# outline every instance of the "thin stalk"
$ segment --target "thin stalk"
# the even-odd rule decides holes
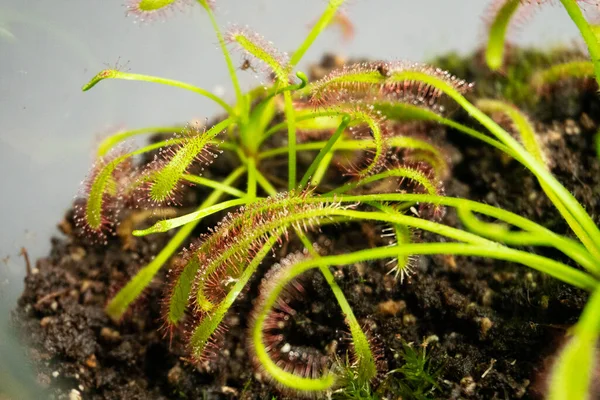
[[[488,113],[499,111],[503,113],[511,119],[520,135],[524,148],[541,164],[546,166],[542,151],[537,140],[535,131],[530,121],[515,107],[502,101],[492,100],[480,100],[477,104],[478,108]],[[600,252],[596,250],[593,242],[587,233],[566,207],[549,188],[544,181],[540,180],[540,186],[544,192],[560,213],[571,229],[590,252],[598,259],[600,259]]]
[[[265,176],[257,169],[256,172],[256,178],[258,183],[269,196],[273,196],[277,194],[278,193],[277,189],[275,189]]]
[[[507,147],[493,138],[465,125],[456,122],[450,119],[443,117],[428,109],[413,105],[403,103],[375,102],[374,109],[381,112],[385,116],[392,120],[405,121],[430,121],[439,123],[455,129],[472,137],[482,141],[516,158],[512,151]]]
[[[344,2],[344,0],[330,0],[327,8],[313,27],[304,41],[293,54],[289,63],[289,69],[291,70],[295,67],[318,36],[329,24],[339,8]]]
[[[347,127],[351,120],[349,116],[346,115],[337,129],[327,142],[324,147],[322,147],[317,156],[310,165],[301,180],[299,187],[301,189],[305,187],[312,176],[324,158],[330,151],[334,145],[338,140]]]
[[[111,135],[102,140],[98,146],[97,151],[97,156],[100,157],[106,155],[106,153],[118,143],[131,137],[143,134],[158,134],[162,133],[167,134],[180,132],[186,128],[182,125],[178,125],[176,126],[162,126],[148,127],[124,131]]]
[[[570,268],[565,265],[549,259],[529,253],[507,248],[503,246],[497,247],[480,246],[458,243],[427,243],[423,244],[410,244],[398,246],[375,248],[338,255],[314,258],[299,262],[291,267],[265,300],[261,309],[257,310],[258,315],[252,329],[252,337],[260,362],[269,374],[288,387],[300,390],[321,391],[325,390],[332,386],[334,382],[332,374],[328,374],[320,378],[303,378],[283,370],[270,358],[265,348],[262,327],[270,309],[274,306],[284,287],[297,277],[307,271],[314,268],[327,268],[334,265],[349,265],[370,260],[395,257],[401,254],[406,256],[419,254],[424,255],[443,254],[486,257],[515,262],[546,272],[552,271],[551,275],[555,276],[585,290],[592,290],[597,287],[598,282],[580,271]],[[564,270],[568,273],[564,276],[559,272]]]
[[[135,230],[131,233],[135,236],[144,236],[157,233],[161,233],[205,218],[205,217],[230,208],[246,204],[254,200],[245,196],[245,197],[218,203],[214,205],[202,208],[194,212],[178,217],[159,221],[149,228],[141,230]]]
[[[248,174],[247,193],[248,199],[252,200],[256,198],[257,190],[257,171],[256,160],[252,157],[248,157]]]
[[[359,363],[359,377],[362,383],[368,382],[376,375],[377,371],[374,358],[370,348],[369,342],[356,317],[345,295],[335,280],[335,278],[327,266],[319,266],[319,269],[330,287],[341,309],[351,333],[355,353],[358,357]],[[296,228],[296,233],[313,258],[319,258],[320,256],[304,232]]]
[[[336,142],[332,147],[333,150],[364,150],[376,148],[376,143],[371,139],[366,140],[346,140]],[[424,145],[424,142],[416,141],[412,138],[399,136],[388,138],[386,143],[388,147],[408,148],[429,151],[430,149],[425,146],[419,146],[417,142]],[[322,149],[327,143],[326,141],[315,141],[317,142],[301,143],[296,146],[296,151],[313,151]],[[262,159],[269,158],[288,153],[288,147],[280,147],[267,150],[258,154],[258,159]],[[435,151],[435,148],[431,148]]]
[[[572,20],[579,30],[587,46],[592,61],[594,65],[595,77],[598,84],[600,85],[600,44],[593,30],[590,25],[586,20],[582,12],[580,7],[575,0],[560,0]]]
[[[418,243],[387,247],[381,247],[342,254],[311,259],[296,264],[286,277],[287,283],[308,270],[321,266],[348,265],[372,260],[395,257],[399,254],[408,255],[428,255],[443,254],[493,258],[513,262],[527,266],[538,271],[547,273],[575,286],[588,291],[594,291],[598,286],[598,281],[585,273],[556,261],[534,254],[501,246],[493,247],[461,243]]]
[[[520,0],[507,0],[499,10],[490,28],[489,39],[485,54],[486,61],[489,68],[493,70],[497,70],[501,67],[504,60],[505,40],[507,28],[513,15],[521,4]]]
[[[340,115],[340,111],[324,111],[320,112],[315,112],[305,115],[296,115],[296,122],[300,122],[321,117],[337,117]],[[261,143],[269,137],[287,127],[288,124],[286,120],[282,122],[277,124],[268,129],[261,137]]]
[[[243,95],[236,72],[224,39],[211,8],[205,0],[198,0],[199,4],[204,8],[208,15],[216,35],[225,60],[227,65],[228,72],[235,90],[237,102],[239,105],[246,104],[244,95]],[[248,113],[247,106],[245,106],[241,118],[242,122],[241,125],[244,125],[248,117]],[[232,115],[235,113],[227,111]]]
[[[549,244],[559,250],[592,273],[600,276],[600,266],[595,258],[579,243],[575,241],[556,234],[548,229],[526,218],[502,209],[470,200],[443,196],[436,196],[420,194],[373,194],[369,195],[350,196],[348,195],[334,195],[331,199],[347,203],[362,203],[375,201],[384,202],[392,201],[395,202],[413,202],[417,203],[421,202],[454,207],[457,208],[466,208],[471,211],[483,214],[503,221],[523,230],[539,234],[546,237]],[[324,196],[313,198],[308,198],[307,201],[322,201],[328,198]]]
[[[325,175],[333,158],[334,154],[333,152],[328,152],[323,158],[317,168],[311,180],[310,185],[314,187],[319,186]]]
[[[507,132],[503,129],[484,113],[472,104],[463,96],[459,92],[443,81],[424,73],[412,71],[407,71],[396,75],[402,75],[402,80],[415,80],[430,84],[438,88],[454,100],[475,119],[485,127],[498,139],[508,147],[512,149],[518,160],[536,176],[540,181],[545,183],[549,188],[564,205],[592,239],[595,253],[600,252],[600,231],[590,216],[565,187],[547,170],[545,166],[539,162]]]
[[[247,195],[244,192],[231,186],[225,184],[221,182],[216,181],[199,176],[187,174],[183,175],[183,179],[189,182],[216,189],[220,190],[225,193],[229,194],[236,197],[243,197]]]
[[[403,214],[389,214],[384,212],[366,211],[360,211],[348,209],[332,209],[330,215],[344,216],[359,220],[372,220],[403,225],[425,230],[449,238],[466,243],[492,247],[502,246],[497,243],[465,231],[435,222]]]
[[[572,330],[573,335],[567,338],[566,343],[556,358],[556,361],[548,378],[549,386],[548,400],[577,399],[592,399],[591,393],[595,390],[590,387],[597,385],[597,370],[598,366],[597,347],[600,330],[600,286],[591,295],[578,322]]]
[[[295,112],[293,107],[291,95],[289,91],[285,91],[284,94],[284,98],[285,116],[288,123],[288,190],[294,190],[296,186],[296,170],[297,166],[296,159],[296,135]]]
[[[96,84],[105,79],[117,79],[149,82],[176,87],[196,93],[211,99],[225,109],[228,114],[234,115],[234,109],[219,97],[204,89],[180,81],[153,76],[126,72],[111,69],[107,69],[102,71],[95,76],[86,84],[81,88],[84,92],[94,87]]]
[[[324,194],[324,196],[332,196],[330,195],[345,193],[351,190],[366,184],[388,178],[405,178],[411,180],[415,183],[419,184],[428,194],[433,195],[438,194],[438,189],[435,184],[429,177],[419,171],[409,167],[398,167],[396,168],[389,169],[384,172],[368,176],[359,180],[353,180],[348,183],[344,184],[329,192]]]

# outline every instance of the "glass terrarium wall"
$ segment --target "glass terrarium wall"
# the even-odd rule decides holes
[[[208,21],[199,8],[185,9],[150,23],[142,23],[131,17],[127,18],[123,0],[87,1],[56,0],[51,2],[28,0],[0,0],[0,145],[2,226],[0,230],[0,337],[4,337],[7,316],[21,290],[25,267],[19,253],[22,247],[27,248],[32,261],[50,251],[50,236],[57,234],[56,225],[70,204],[88,170],[97,139],[118,129],[179,123],[195,119],[210,118],[218,109],[206,99],[177,89],[136,82],[105,81],[89,93],[81,93],[81,85],[107,65],[120,67],[131,71],[186,81],[234,99],[223,61]],[[336,26],[319,38],[300,68],[318,60],[324,52],[335,52],[345,56],[424,61],[449,51],[470,52],[484,41],[482,21],[488,1],[478,0],[446,1],[370,0],[350,0],[345,9],[354,26],[354,39],[345,39]],[[217,16],[221,25],[247,25],[273,42],[280,50],[290,51],[298,44],[322,10],[326,0],[216,0]],[[549,7],[520,28],[520,44],[570,43],[578,34],[562,8]],[[260,83],[252,71],[242,73],[245,89]]]

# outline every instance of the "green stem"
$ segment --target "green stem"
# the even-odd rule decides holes
[[[295,111],[293,107],[291,95],[289,91],[285,91],[284,94],[285,116],[288,123],[288,188],[290,191],[296,189],[296,170],[297,166],[296,159],[296,134]]]
[[[300,189],[304,188],[307,184],[309,180],[316,170],[325,156],[325,155],[329,153],[333,146],[338,140],[351,121],[350,117],[346,115],[343,118],[341,123],[337,129],[331,137],[327,142],[324,147],[322,147],[317,156],[310,165],[301,180],[299,187]]]
[[[105,155],[114,147],[119,143],[134,136],[145,134],[172,134],[185,131],[186,126],[173,126],[171,127],[147,127],[123,131],[109,136],[102,141],[98,147],[97,152],[97,156],[100,157]],[[231,151],[235,151],[236,145],[230,142],[225,142],[218,140],[213,140],[208,143],[219,148]]]
[[[546,166],[542,151],[538,143],[533,126],[526,116],[519,111],[516,107],[501,101],[484,99],[477,102],[477,107],[487,113],[502,112],[513,122],[525,148],[540,164]],[[539,182],[542,189],[572,230],[589,251],[598,259],[600,259],[600,253],[595,247],[593,242],[584,229],[565,206],[541,179]]]
[[[371,260],[395,257],[399,254],[410,255],[428,255],[443,254],[493,258],[518,263],[539,271],[547,273],[563,281],[585,290],[592,291],[598,287],[598,281],[592,277],[578,270],[556,261],[534,254],[501,246],[492,247],[460,243],[419,243],[388,247],[382,247],[357,251],[355,252],[312,259],[296,264],[293,269],[285,278],[288,282],[308,270],[320,266],[347,265]]]
[[[333,158],[334,154],[333,152],[328,152],[323,158],[317,168],[311,180],[310,185],[314,187],[318,187],[324,178]]]
[[[256,178],[258,183],[269,196],[274,196],[279,192],[275,188],[261,172],[257,168],[256,174]]]
[[[597,287],[590,297],[578,322],[573,329],[573,335],[569,337],[559,354],[548,378],[549,386],[548,400],[579,399],[583,400],[591,398],[590,394],[595,390],[591,386],[597,385],[597,370],[598,366],[597,347],[600,330],[600,287]]]
[[[486,62],[489,68],[493,70],[497,70],[501,67],[504,60],[504,55],[506,31],[512,16],[515,13],[521,2],[520,0],[507,0],[499,10],[490,28],[489,39],[485,54]]]
[[[482,141],[516,158],[511,149],[507,147],[493,138],[486,135],[476,130],[439,115],[432,111],[418,106],[403,103],[375,102],[374,109],[380,112],[390,119],[400,121],[430,121],[439,123],[455,129],[472,137]]]
[[[338,302],[350,331],[352,338],[352,343],[354,347],[354,351],[359,361],[359,379],[361,383],[367,383],[376,375],[377,371],[374,358],[368,340],[357,319],[345,295],[335,280],[335,278],[327,266],[319,266],[319,270],[325,278]],[[313,258],[319,258],[320,256],[311,243],[304,232],[296,228],[296,233]]]
[[[401,148],[405,148],[418,150],[431,151],[436,155],[436,158],[441,157],[440,153],[432,146],[422,141],[407,137],[392,137],[387,139],[386,145],[390,147]],[[332,148],[334,150],[363,150],[372,149],[378,147],[372,138],[367,140],[347,140],[335,142]],[[296,151],[312,151],[321,149],[328,143],[325,141],[316,141],[318,142],[301,143],[296,146]],[[288,147],[280,147],[261,152],[257,157],[260,159],[268,158],[288,153]]]
[[[396,257],[400,254],[407,255],[421,255],[444,254],[487,257],[519,263],[545,272],[552,271],[550,274],[585,290],[593,290],[598,286],[598,282],[584,273],[549,259],[529,253],[511,249],[502,246],[494,247],[471,245],[459,243],[425,243],[370,249],[338,255],[314,258],[299,262],[289,268],[285,276],[279,280],[257,312],[257,317],[252,329],[252,339],[256,349],[259,360],[268,373],[287,387],[299,390],[322,391],[331,387],[334,383],[333,376],[329,374],[315,379],[301,377],[285,371],[274,363],[265,348],[262,327],[270,309],[274,306],[284,287],[297,277],[307,271],[314,268],[327,268],[334,265],[352,265],[356,263],[377,259]]]
[[[346,209],[332,209],[330,215],[344,216],[359,220],[373,220],[377,221],[404,225],[424,230],[449,238],[468,243],[491,247],[501,246],[500,244],[465,231],[435,222],[407,215],[399,214],[389,214],[384,212],[366,211],[361,211]]]
[[[230,76],[236,95],[238,105],[242,105],[246,104],[244,95],[243,95],[236,72],[224,39],[211,8],[205,0],[198,0],[199,4],[205,9],[208,15],[214,31],[216,35],[222,52],[227,65],[228,72]],[[249,111],[246,105],[243,109],[243,113],[241,117],[242,121],[241,125],[245,125],[246,119],[247,121]],[[232,115],[235,114],[231,111],[227,111]]]
[[[249,200],[253,200],[256,198],[257,190],[257,170],[256,161],[254,157],[248,157],[248,177],[247,190],[248,196],[247,194]]]
[[[189,343],[193,353],[197,358],[201,357],[203,352],[211,337],[218,329],[224,317],[247,284],[264,258],[268,255],[279,236],[276,233],[267,239],[265,243],[248,264],[225,297],[213,310],[209,311],[209,314],[204,316],[194,329],[190,337]]]
[[[242,198],[222,202],[208,207],[201,208],[194,212],[178,217],[159,221],[149,228],[142,230],[135,230],[131,233],[135,236],[144,236],[157,233],[162,233],[178,227],[189,224],[226,209],[246,204],[252,201],[252,200],[245,196]]]
[[[331,191],[323,195],[326,196],[332,196],[330,195],[345,193],[360,186],[388,178],[405,178],[413,181],[423,187],[427,194],[434,195],[438,194],[438,189],[435,184],[427,175],[416,169],[409,167],[399,167],[395,168],[389,169],[384,172],[368,176],[359,180],[354,180],[342,185]]]
[[[600,231],[592,219],[568,190],[547,170],[545,165],[540,163],[507,132],[503,129],[484,113],[472,104],[456,90],[442,80],[420,72],[409,71],[397,74],[396,78],[402,78],[398,80],[415,80],[430,84],[438,88],[454,100],[466,111],[486,128],[498,139],[508,147],[512,149],[518,160],[527,168],[556,195],[557,199],[562,202],[577,221],[584,229],[592,240],[596,252],[600,252]]]
[[[315,25],[312,28],[305,40],[293,54],[289,63],[289,69],[291,70],[295,67],[318,36],[328,25],[336,13],[339,7],[343,4],[344,0],[329,0],[329,5]]]
[[[189,182],[216,189],[220,190],[225,193],[229,194],[236,197],[243,197],[247,194],[240,190],[230,186],[217,181],[212,180],[199,176],[186,174],[183,175],[183,179]]]
[[[594,66],[595,75],[597,83],[600,85],[600,44],[593,30],[584,17],[580,7],[575,0],[560,0],[572,20],[578,28],[588,48],[589,53]]]
[[[127,310],[129,306],[143,291],[150,283],[155,275],[187,238],[201,220],[201,218],[182,227],[173,237],[169,242],[151,262],[140,270],[127,284],[127,285],[118,292],[116,296],[112,298],[106,308],[106,312],[112,319],[116,321],[120,320]],[[200,205],[199,209],[205,208],[215,204],[224,192],[216,190]],[[222,183],[226,185],[229,185],[236,181],[245,171],[245,167],[243,166],[233,171]]]
[[[233,109],[223,100],[219,97],[208,91],[190,84],[174,80],[147,75],[131,73],[111,69],[107,69],[102,71],[95,76],[86,84],[81,88],[84,92],[94,87],[96,84],[105,79],[119,79],[126,80],[143,81],[161,84],[176,87],[183,89],[188,90],[206,97],[214,101],[226,110],[230,115],[234,115]]]
[[[156,127],[148,127],[130,130],[128,130],[111,135],[102,140],[97,149],[97,156],[100,157],[106,155],[106,153],[118,143],[131,137],[143,134],[172,134],[180,132],[184,130],[185,126],[180,125],[167,127],[162,126]]]
[[[341,113],[338,111],[323,111],[319,112],[312,112],[309,114],[300,115],[296,115],[296,122],[299,122],[313,119],[321,117],[338,117]],[[261,143],[269,137],[287,127],[288,123],[284,121],[275,125],[270,128],[262,135],[261,139]]]
[[[335,195],[330,198],[346,203],[363,203],[376,201],[381,202],[421,202],[454,207],[457,208],[466,208],[474,212],[480,213],[506,222],[523,230],[545,236],[550,244],[593,273],[600,275],[600,267],[596,259],[580,244],[570,239],[558,235],[546,228],[526,218],[502,209],[470,200],[443,196],[436,196],[420,194],[373,194],[369,195],[350,196],[348,195]],[[315,198],[308,198],[307,201],[322,201],[327,199],[327,197],[322,196]]]

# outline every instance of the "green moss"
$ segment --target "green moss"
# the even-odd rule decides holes
[[[511,48],[508,52],[505,65],[501,71],[497,72],[490,71],[483,61],[482,52],[477,52],[467,56],[463,56],[453,53],[436,58],[431,63],[456,75],[464,78],[471,82],[476,82],[472,94],[477,97],[494,98],[501,98],[527,111],[537,104],[539,99],[538,91],[532,89],[531,81],[536,73],[558,63],[562,63],[566,60],[584,59],[584,55],[579,50],[575,50],[565,47],[556,47],[545,51],[527,48]]]

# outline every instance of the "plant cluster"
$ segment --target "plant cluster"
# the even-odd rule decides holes
[[[180,81],[108,69],[100,72],[82,89],[87,90],[106,78],[145,81],[182,88],[207,97],[223,108],[226,115],[211,126],[157,127],[120,132],[101,142],[97,161],[87,179],[84,193],[77,203],[77,224],[100,242],[106,242],[120,220],[120,210],[137,207],[157,213],[174,207],[178,216],[158,221],[147,229],[133,230],[135,237],[178,229],[161,252],[112,298],[105,311],[119,321],[160,270],[189,237],[201,220],[210,215],[227,212],[221,221],[181,253],[182,262],[169,274],[171,282],[165,293],[164,312],[165,330],[172,334],[178,326],[187,326],[190,359],[197,361],[218,353],[216,342],[225,329],[223,319],[275,245],[297,238],[306,251],[287,255],[264,276],[248,327],[248,348],[256,368],[282,392],[312,396],[337,390],[350,372],[352,384],[365,388],[378,373],[376,352],[329,267],[348,266],[367,260],[392,260],[388,270],[402,283],[410,275],[411,256],[441,254],[488,257],[522,264],[592,293],[589,303],[555,365],[549,388],[550,398],[585,398],[593,372],[596,342],[600,331],[600,229],[577,201],[549,171],[532,122],[526,115],[504,100],[486,99],[473,104],[464,96],[472,85],[436,67],[402,61],[377,61],[344,66],[313,82],[295,68],[318,35],[339,18],[342,0],[331,0],[301,45],[288,58],[254,32],[235,28],[223,36],[213,14],[212,2],[197,0],[213,26],[235,90],[236,102],[232,105],[207,90]],[[512,157],[534,174],[546,194],[571,228],[576,238],[559,235],[532,221],[502,209],[474,201],[444,196],[442,186],[450,167],[443,151],[424,138],[410,134],[408,122],[423,124],[442,124],[482,141]],[[321,273],[334,294],[350,331],[352,345],[348,354],[329,360],[316,352],[292,353],[280,332],[283,321],[295,318],[294,301],[304,295],[301,276],[311,269]],[[344,254],[321,254],[309,235],[320,226],[366,222],[384,223],[391,243]],[[575,0],[560,0],[586,40],[593,62],[579,61],[553,67],[536,75],[531,87],[546,87],[562,79],[592,76],[600,80],[598,40]],[[501,68],[506,28],[517,9],[542,1],[497,0],[486,58],[491,68]],[[425,373],[427,385],[418,389],[427,394],[436,387],[423,357],[409,347],[405,349],[407,365],[395,371],[404,376],[408,388]],[[271,83],[243,94],[229,48],[233,47],[245,53],[241,69],[262,68]],[[171,7],[184,6],[185,0],[137,0],[128,9],[144,18],[163,14]],[[230,152],[238,166],[221,181],[199,175],[221,152]],[[178,205],[191,184],[213,189],[195,212],[185,213]],[[132,151],[123,150],[122,142],[136,135],[175,131],[179,134]],[[553,247],[575,262],[579,268],[518,248],[524,245]],[[476,129],[456,122],[444,115],[449,103],[459,104],[478,124]],[[445,206],[456,209],[465,229],[454,228],[439,222]],[[412,231],[427,230],[450,240],[440,243],[416,243]],[[288,170],[273,174],[269,162],[283,159]],[[299,152],[313,152],[312,163],[298,162]],[[152,154],[151,161],[138,168],[135,157]],[[494,120],[509,121],[509,131]],[[478,215],[497,221],[485,223]]]

